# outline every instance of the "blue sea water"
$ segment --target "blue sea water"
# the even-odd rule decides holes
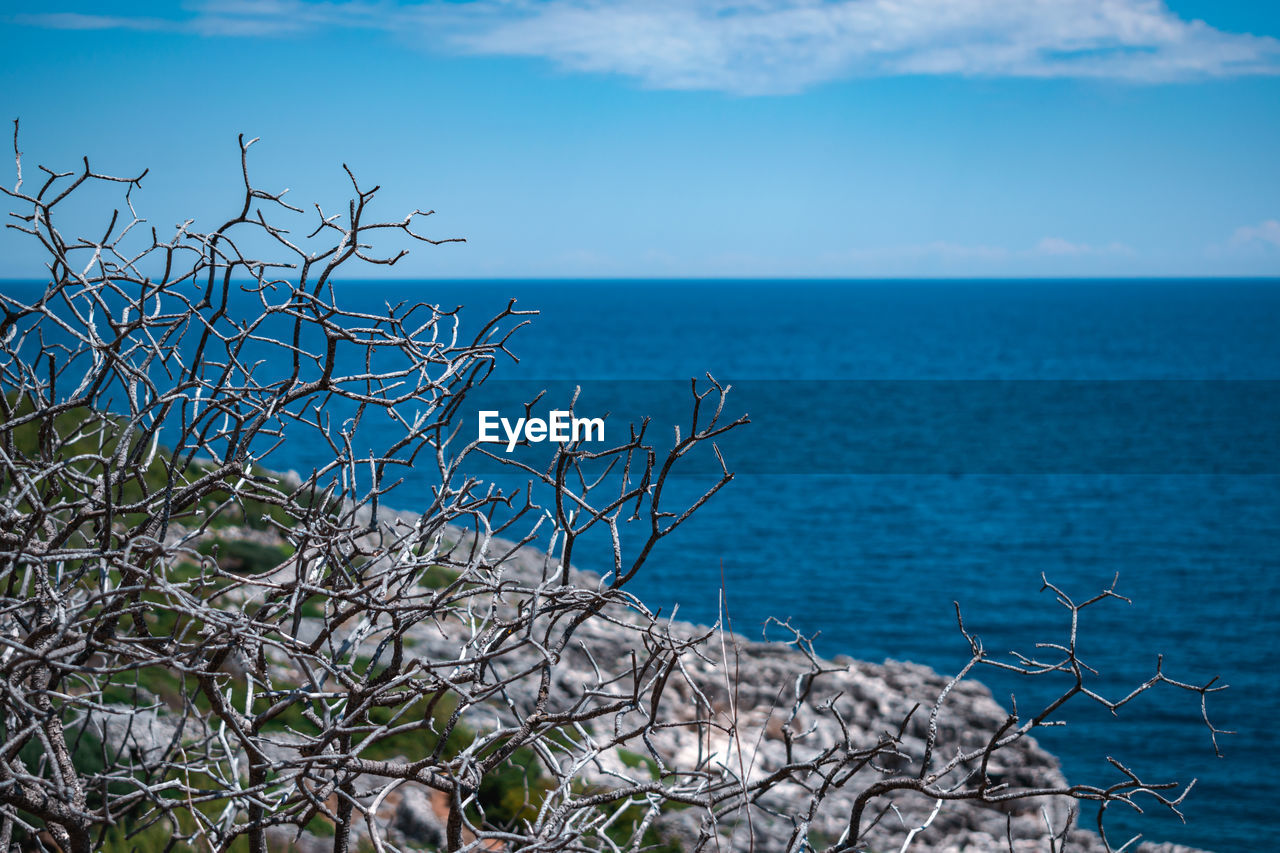
[[[1167,676],[1201,684],[1218,675],[1231,689],[1209,697],[1208,712],[1218,726],[1238,733],[1219,737],[1224,757],[1216,758],[1196,695],[1154,689],[1115,716],[1083,704],[1065,714],[1068,725],[1040,736],[1073,782],[1105,784],[1119,779],[1104,757],[1112,755],[1148,779],[1198,781],[1185,805],[1186,825],[1152,807],[1141,817],[1113,813],[1113,840],[1134,834],[1229,852],[1268,847],[1280,785],[1267,759],[1279,754],[1280,670],[1280,465],[1275,383],[1280,380],[1280,281],[1210,280],[1034,281],[492,281],[339,282],[337,294],[345,307],[373,309],[405,300],[464,306],[463,319],[477,324],[512,299],[542,313],[510,343],[521,363],[501,365],[495,378],[522,382],[582,380],[629,390],[710,373],[746,386],[755,421],[735,448],[741,474],[660,547],[632,588],[651,605],[703,624],[716,620],[722,567],[735,629],[758,637],[768,617],[784,618],[817,637],[820,654],[919,661],[947,673],[965,664],[969,647],[956,629],[953,600],[962,606],[967,626],[995,653],[1066,640],[1065,613],[1041,587],[1041,573],[1076,599],[1089,598],[1119,576],[1117,589],[1133,602],[1106,601],[1081,615],[1081,656],[1098,670],[1096,689],[1115,699],[1150,677],[1162,652]],[[1107,408],[1125,409],[1130,389],[1165,400],[1169,389],[1222,388],[1238,410],[1220,435],[1228,446],[1184,459],[1179,442],[1140,432],[1122,451],[1141,457],[1141,464],[1074,459],[1059,448],[1106,444],[1095,417],[1045,424],[1044,461],[1024,452],[1005,465],[999,429],[985,448],[957,442],[992,398],[971,395],[1031,382],[1035,394],[1083,387]],[[762,462],[754,447],[810,438],[763,433],[769,389],[855,388],[859,393],[833,394],[821,417],[847,425],[850,443],[868,428],[859,382],[962,389],[970,403],[964,417],[926,398],[918,422],[903,423],[903,441],[930,443],[938,464],[852,463],[823,444],[783,471]],[[1013,692],[1024,715],[1049,689],[990,670],[978,674],[1005,703]],[[315,448],[285,443],[269,460],[274,468],[310,469]],[[388,502],[411,509],[430,486],[411,477]],[[608,552],[579,548],[574,559],[584,569],[607,569]],[[1154,432],[1169,420],[1141,421]],[[706,477],[681,485],[691,493]],[[781,390],[779,400],[807,399]]]
[[[1116,699],[1154,674],[1158,653],[1169,676],[1201,684],[1218,675],[1231,688],[1207,701],[1214,724],[1238,733],[1219,737],[1224,758],[1216,758],[1196,695],[1154,689],[1117,715],[1081,704],[1040,741],[1059,756],[1072,782],[1115,782],[1108,754],[1150,779],[1198,781],[1184,808],[1186,825],[1155,807],[1142,816],[1109,813],[1113,841],[1135,834],[1223,851],[1259,850],[1271,836],[1280,786],[1265,757],[1280,755],[1276,718],[1280,705],[1280,476],[1269,466],[1260,473],[982,473],[742,474],[657,551],[636,587],[650,605],[679,606],[680,617],[707,623],[715,620],[722,562],[734,626],[758,636],[767,617],[788,618],[807,631],[821,631],[816,644],[822,654],[915,660],[948,672],[963,665],[969,650],[956,628],[953,601],[961,603],[968,627],[993,651],[1032,651],[1034,643],[1066,641],[1065,613],[1041,587],[1041,573],[1080,601],[1120,578],[1117,589],[1133,602],[1106,601],[1081,615],[1081,655],[1101,673],[1095,685]],[[512,344],[522,363],[498,372],[501,378],[629,380],[685,379],[705,373],[738,380],[1280,380],[1280,281],[1143,281],[723,281],[423,282],[384,285],[386,295],[459,304],[482,316],[510,297],[542,313]],[[1014,692],[1023,713],[1048,692],[990,669],[979,676],[1005,701]],[[1262,438],[1276,449],[1280,422],[1269,422]],[[949,425],[943,420],[932,427],[944,445]]]

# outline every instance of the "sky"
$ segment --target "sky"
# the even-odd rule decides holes
[[[417,207],[437,211],[422,227],[432,237],[466,237],[467,243],[420,247],[384,274],[399,277],[1030,277],[1280,275],[1280,3],[1227,0],[475,0],[464,2],[257,0],[121,3],[46,0],[0,5],[0,114],[21,120],[19,140],[29,181],[37,163],[65,171],[89,156],[94,168],[119,174],[151,169],[132,202],[161,233],[188,217],[209,228],[238,209],[238,133],[260,138],[249,159],[256,182],[306,207],[341,210],[350,194],[343,163],[366,185],[381,185],[376,210],[395,220]],[[37,246],[8,229],[0,238],[0,278],[40,277],[44,263]],[[13,187],[12,159],[0,181]]]

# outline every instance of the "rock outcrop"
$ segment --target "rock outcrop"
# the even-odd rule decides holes
[[[609,750],[579,770],[583,784],[608,787],[647,772],[654,782],[666,777],[661,768],[742,762],[750,778],[760,778],[798,756],[812,755],[835,743],[870,745],[892,740],[895,746],[828,792],[820,808],[810,814],[812,778],[783,781],[755,802],[750,812],[720,815],[709,850],[783,853],[799,824],[814,850],[835,842],[846,833],[856,797],[870,785],[892,773],[917,770],[929,736],[930,712],[950,680],[920,664],[889,660],[877,664],[848,658],[814,659],[791,644],[755,642],[703,626],[662,619],[661,630],[676,640],[705,637],[696,654],[682,656],[682,679],[672,679],[662,698],[662,718],[678,724],[710,716],[722,722],[715,728],[675,725],[652,731],[631,754]],[[969,800],[935,800],[910,791],[877,797],[870,815],[878,817],[866,837],[866,850],[899,850],[916,827],[908,849],[918,853],[1104,851],[1097,834],[1074,826],[1074,801],[1058,794],[995,804]],[[582,624],[552,668],[549,713],[565,710],[629,663],[650,621],[637,609],[618,602]],[[964,679],[951,687],[938,713],[935,757],[983,748],[1009,717],[982,683]],[[382,836],[417,850],[442,845],[447,806],[443,795],[404,784],[387,797],[379,814]],[[1028,736],[990,754],[988,778],[1011,789],[1065,789],[1067,782],[1055,758]],[[410,628],[405,643],[423,661],[460,661],[459,626],[424,620]],[[515,589],[546,583],[546,555],[493,541],[489,553],[505,554],[499,568]],[[653,825],[654,836],[669,849],[689,849],[707,829],[697,809],[665,811]],[[161,708],[135,712],[131,738],[141,752],[160,749],[173,735]],[[535,704],[537,678],[511,681],[490,719],[528,712]],[[526,646],[492,661],[487,678],[497,681],[510,673],[537,669],[539,650]],[[602,588],[599,576],[573,570],[568,584],[587,594]],[[292,832],[286,841],[298,850],[323,849],[319,839]],[[1188,848],[1144,843],[1137,853],[1196,853]],[[627,725],[610,715],[608,726]],[[974,767],[958,769],[954,782]]]
[[[791,644],[755,642],[692,624],[663,620],[663,628],[679,638],[711,634],[700,656],[687,656],[684,667],[688,682],[672,680],[663,701],[670,719],[692,719],[701,703],[710,702],[712,715],[736,712],[735,736],[756,778],[788,761],[783,732],[799,682],[811,676],[815,663]],[[890,660],[878,664],[839,657],[815,661],[821,674],[805,685],[812,696],[829,698],[839,715],[814,712],[821,702],[807,701],[790,721],[794,755],[840,741],[846,726],[852,742],[871,745],[892,733],[899,738],[900,766],[908,767],[923,754],[931,708],[950,680],[921,664]],[[954,853],[961,851],[1051,851],[1049,827],[1067,836],[1065,849],[1090,853],[1106,849],[1096,833],[1074,827],[1075,802],[1064,796],[1039,797],[995,805],[968,800],[944,801],[933,817],[936,801],[911,792],[879,800],[877,810],[886,812],[868,836],[868,850],[900,849],[909,830],[928,823],[913,839],[909,850]],[[552,711],[570,706],[600,675],[600,668],[627,661],[636,646],[638,615],[620,608],[608,610],[608,619],[590,619],[579,628],[572,648],[553,668]],[[713,849],[782,853],[811,796],[800,784],[783,783],[762,798],[748,819],[720,821],[721,840]],[[952,687],[939,714],[936,755],[983,747],[1009,716],[983,684],[965,679]],[[1057,759],[1029,737],[993,753],[988,769],[991,779],[1017,789],[1063,789],[1067,784]],[[884,774],[869,766],[828,796],[808,827],[808,837],[815,848],[839,839],[845,831],[855,796]],[[735,746],[724,731],[700,744],[694,728],[673,727],[654,733],[648,745],[669,766],[689,767],[709,751],[736,762]],[[659,835],[683,848],[698,837],[698,823],[690,811],[676,811],[658,819]],[[516,550],[503,563],[508,577],[536,582],[546,566],[542,552]],[[412,633],[422,654],[457,655],[456,639],[424,624]],[[621,757],[615,755],[587,778],[605,786],[627,772]],[[597,589],[601,579],[591,573],[573,571],[570,583],[585,589]],[[514,701],[532,706],[531,681],[516,683]],[[1135,849],[1141,853],[1188,853],[1184,848],[1147,844]],[[498,664],[512,671],[531,662],[519,655]]]

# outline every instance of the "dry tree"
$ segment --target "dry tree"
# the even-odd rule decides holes
[[[247,142],[241,137],[242,206],[210,231],[189,220],[163,238],[133,210],[142,181],[80,168],[24,176],[15,122],[11,227],[39,243],[48,262],[43,286],[0,296],[0,850],[173,850],[366,849],[587,850],[860,849],[910,794],[930,817],[898,833],[905,849],[949,801],[1095,801],[1105,808],[1148,796],[1176,811],[1181,794],[1128,772],[1113,786],[1076,786],[1017,778],[1016,764],[1031,735],[1076,696],[1118,707],[1093,691],[1073,643],[1080,606],[1054,590],[1071,615],[1071,635],[1048,660],[993,661],[968,633],[973,660],[953,679],[937,683],[932,707],[906,709],[896,727],[870,729],[841,687],[849,673],[817,657],[803,635],[790,631],[786,655],[748,646],[719,626],[703,631],[659,616],[627,590],[655,547],[733,478],[724,462],[703,493],[679,503],[667,486],[686,460],[747,421],[727,408],[727,389],[709,378],[691,385],[689,422],[670,439],[642,421],[612,445],[557,444],[545,466],[509,460],[461,429],[465,401],[511,353],[510,337],[529,318],[513,304],[468,328],[457,311],[430,304],[392,305],[373,313],[343,307],[334,278],[359,264],[394,264],[405,253],[374,254],[377,235],[438,245],[418,230],[428,210],[385,222],[369,214],[375,194],[350,175],[351,201],[295,234],[280,222],[308,216],[250,179]],[[949,740],[938,720],[973,668],[990,662],[1031,676],[1068,675],[1068,689],[1037,713]],[[120,189],[123,202],[90,237],[68,237],[63,212],[92,186]],[[430,499],[410,513],[389,511],[386,496],[411,470],[431,483]],[[273,473],[272,456],[284,442],[307,446],[318,463],[303,473]],[[503,462],[529,485],[505,491],[471,474],[476,459]],[[600,576],[571,568],[575,544],[611,542],[585,560]],[[746,680],[732,663],[747,652],[773,657]],[[1139,692],[1165,682],[1204,696],[1219,688],[1175,683],[1158,672]],[[1066,831],[1060,809],[1048,843]]]

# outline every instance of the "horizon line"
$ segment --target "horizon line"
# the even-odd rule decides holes
[[[377,277],[343,276],[339,280],[368,282],[409,283],[427,281],[455,282],[575,282],[579,283],[606,282],[747,282],[755,283],[788,282],[978,282],[986,281],[1089,282],[1125,281],[1136,282],[1185,281],[1216,281],[1223,280],[1272,282],[1280,284],[1280,272],[1270,274],[1176,274],[1060,276],[1050,275],[968,275],[934,276],[891,275],[879,276],[778,276],[723,275],[659,276],[560,276],[548,275],[526,276],[381,276]],[[32,277],[0,276],[0,283],[31,283],[45,279]],[[232,278],[231,282],[236,284],[257,281],[252,278]],[[283,278],[272,281],[287,281]]]

